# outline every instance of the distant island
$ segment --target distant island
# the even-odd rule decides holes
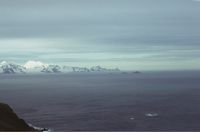
[[[136,74],[141,74],[143,72],[138,71],[136,71],[132,73]]]

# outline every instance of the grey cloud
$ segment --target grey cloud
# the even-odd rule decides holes
[[[162,60],[171,61],[173,57],[177,62],[200,57],[200,55],[193,49],[200,49],[200,14],[199,16],[200,9],[198,4],[192,0],[0,0],[0,60],[16,60],[21,61],[29,59],[38,59],[57,62],[84,62],[109,61],[114,63],[116,61],[123,61],[129,63],[131,62],[135,64],[136,62],[157,61],[157,63]],[[113,56],[105,55],[105,58],[85,57],[83,55],[88,53],[108,53],[113,54]],[[84,54],[77,58],[75,58],[66,56],[70,53]],[[140,58],[135,57],[143,54],[149,54],[149,56],[144,56]],[[4,44],[5,40],[12,40],[12,43],[8,43]],[[53,60],[49,60],[48,56],[55,56]],[[13,49],[11,51],[5,52],[4,51],[9,49]],[[59,54],[63,54],[63,56],[59,58]],[[121,57],[121,55],[128,55],[125,57]],[[132,65],[128,65],[125,67],[132,67]]]

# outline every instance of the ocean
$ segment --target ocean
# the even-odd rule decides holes
[[[72,130],[77,131],[157,131],[155,130],[164,131],[187,131],[200,130],[200,71],[172,72],[146,72],[139,74],[130,73],[124,74],[115,73],[113,74],[59,74],[37,75],[0,75],[0,101],[9,104],[19,116],[35,126],[47,128],[56,131],[68,131]]]

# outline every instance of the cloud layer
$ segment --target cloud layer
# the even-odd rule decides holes
[[[199,52],[200,48],[200,17],[199,13],[200,11],[199,4],[191,0],[168,0],[166,1],[156,0],[83,0],[14,0],[0,0],[0,60],[17,61],[21,63],[31,59],[73,65],[90,65],[101,64],[105,66],[118,66],[123,69],[142,69],[146,70],[157,69],[197,69],[200,65],[194,63],[200,61],[200,56]]]

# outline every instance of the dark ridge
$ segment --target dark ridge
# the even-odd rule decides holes
[[[11,107],[6,104],[0,103],[0,131],[38,131],[28,125],[24,120],[19,118],[12,109]]]

